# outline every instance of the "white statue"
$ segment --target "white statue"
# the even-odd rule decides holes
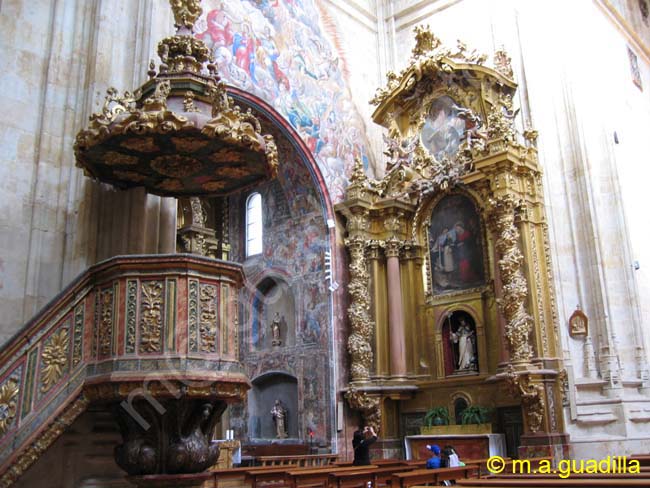
[[[276,437],[281,439],[289,437],[286,430],[286,421],[287,411],[284,407],[279,399],[277,399],[271,411],[272,416],[276,427]]]
[[[464,318],[460,318],[460,324],[456,332],[452,332],[450,338],[453,342],[458,344],[459,350],[459,355],[458,359],[457,370],[476,370],[476,348],[475,333],[467,323]]]

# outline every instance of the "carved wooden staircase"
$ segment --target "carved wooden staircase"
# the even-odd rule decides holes
[[[156,472],[172,472],[166,464],[170,449],[179,449],[182,439],[171,447],[163,445],[162,436],[144,424],[166,424],[162,429],[188,431],[180,422],[190,421],[205,430],[217,420],[227,403],[240,401],[250,385],[238,361],[238,297],[243,281],[240,265],[193,255],[118,256],[91,267],[56,297],[0,350],[0,487],[10,486],[61,434],[93,402],[106,405],[117,415],[125,442],[120,448],[126,455],[117,462],[131,474],[140,474],[134,466],[147,452]],[[207,418],[196,420],[197,408]],[[174,413],[161,422],[167,409]],[[149,451],[134,449],[144,443]]]

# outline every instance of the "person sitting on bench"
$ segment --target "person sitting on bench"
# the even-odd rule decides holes
[[[441,467],[440,448],[437,444],[432,445],[427,445],[426,448],[432,452],[432,456],[427,460],[426,465],[426,469],[436,469]]]

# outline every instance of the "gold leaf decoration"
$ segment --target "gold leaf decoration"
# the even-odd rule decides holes
[[[140,338],[140,352],[159,352],[163,349],[161,344],[162,322],[162,283],[154,281],[143,283],[141,288],[142,294],[142,312]]]
[[[216,287],[211,285],[201,285],[200,290],[200,348],[202,352],[216,352],[217,318],[217,312],[215,300],[217,293]]]
[[[18,381],[11,377],[0,389],[0,436],[6,432],[16,415],[16,410],[17,398],[19,390]]]
[[[68,353],[69,337],[67,328],[61,328],[50,337],[46,341],[42,355],[41,384],[41,392],[45,393],[62,378],[68,364]]]

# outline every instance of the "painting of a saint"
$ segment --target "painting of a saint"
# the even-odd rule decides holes
[[[443,96],[434,101],[430,108],[426,119],[421,131],[421,140],[423,145],[436,160],[440,160],[445,157],[450,158],[457,153],[466,129],[466,121],[459,116],[460,106],[459,108],[451,97]]]
[[[443,199],[434,209],[429,229],[429,242],[432,277],[433,291],[439,293],[447,291],[473,287],[481,284],[484,280],[483,257],[481,239],[481,230],[478,216],[471,201],[462,195],[451,195]]]

